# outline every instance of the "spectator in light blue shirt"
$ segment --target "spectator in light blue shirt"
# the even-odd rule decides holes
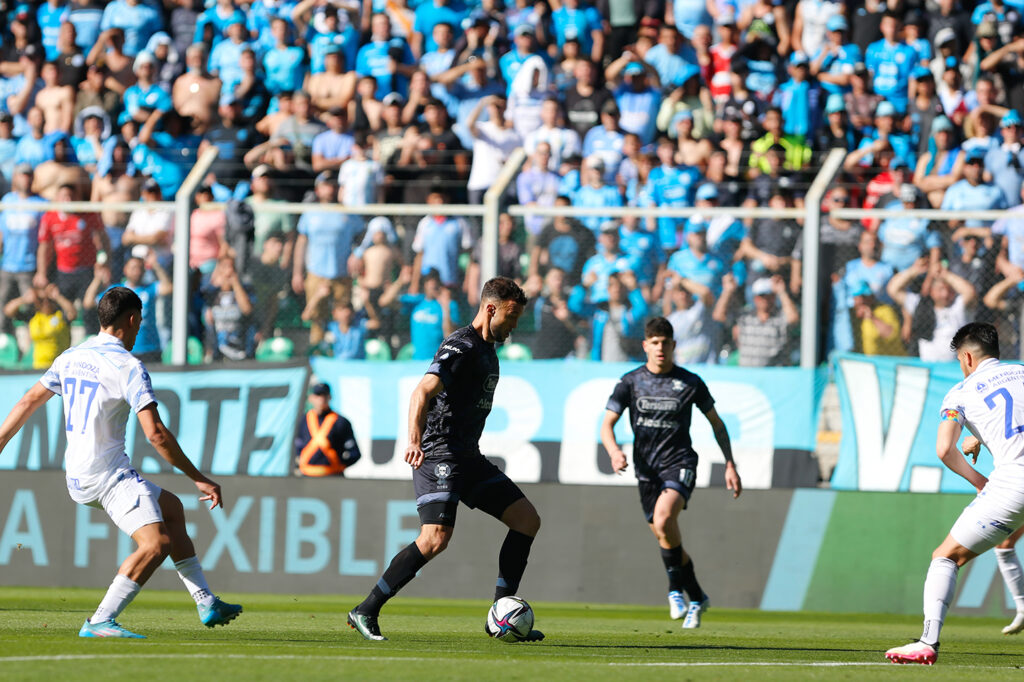
[[[452,300],[449,292],[441,284],[440,277],[436,271],[432,270],[424,275],[422,282],[422,294],[403,294],[399,298],[403,311],[409,315],[411,341],[413,348],[412,360],[430,360],[445,337],[454,332],[459,321],[458,307],[456,302]]]
[[[420,220],[417,226],[411,249],[415,254],[413,270],[413,290],[418,289],[419,278],[434,269],[439,274],[441,283],[449,289],[461,285],[462,277],[458,262],[460,254],[473,248],[473,238],[468,224],[463,218],[439,215],[429,215]],[[427,196],[427,203],[433,205],[444,205],[447,201],[447,195],[439,188],[433,188]]]
[[[689,76],[690,71],[689,66],[696,66],[698,62],[696,54],[692,47],[686,46],[685,48],[680,45],[680,35],[674,26],[664,25],[659,32],[659,42],[648,50],[644,56],[644,61],[656,70],[663,88],[678,87],[682,85]]]
[[[941,236],[930,228],[930,223],[927,219],[914,217],[886,218],[881,224],[878,231],[878,237],[882,244],[881,261],[891,266],[898,272],[910,267],[919,258],[933,252],[936,260],[942,244]],[[918,194],[913,185],[906,183],[896,189],[899,199],[879,208],[886,209],[915,209]]]
[[[427,52],[420,58],[420,66],[431,80],[430,89],[432,96],[443,102],[451,115],[455,115],[457,103],[450,95],[446,86],[442,83],[437,81],[437,76],[451,69],[457,55],[452,46],[454,38],[454,29],[452,25],[443,22],[434,25],[432,33],[435,46],[433,50]]]
[[[307,72],[306,59],[306,53],[302,48],[289,44],[290,27],[287,21],[281,18],[273,18],[271,22],[271,30],[275,42],[272,48],[267,50],[263,57],[263,66],[266,77],[265,84],[271,94],[278,95],[283,92],[291,92],[301,89]]]
[[[149,52],[140,52],[134,63],[134,70],[137,80],[136,84],[127,89],[124,93],[123,98],[125,109],[134,121],[143,125],[155,111],[163,115],[172,109],[173,105],[170,94],[160,86],[153,82],[155,59]]]
[[[361,226],[361,222],[348,220],[344,214],[329,211],[303,213],[298,222],[293,264],[292,288],[297,293],[305,292],[308,300],[325,285],[329,285],[334,302],[349,302],[351,298],[351,278],[348,271],[348,259],[354,247],[354,239]],[[338,186],[335,173],[324,171],[317,176],[314,189],[319,204],[333,204],[337,202]],[[326,299],[323,304],[303,313],[311,321],[310,340],[311,344],[318,344],[323,338],[323,325],[327,318]]]
[[[83,0],[82,4],[73,5],[68,16],[68,20],[74,27],[76,32],[75,43],[86,55],[98,41],[103,13],[103,7],[93,3],[89,0]]]
[[[604,182],[605,168],[603,160],[597,155],[586,159],[585,166],[581,173],[585,181],[574,193],[572,197],[573,206],[585,208],[619,207],[623,205],[622,198],[617,188]],[[589,215],[580,217],[580,221],[596,234],[603,222],[609,220],[609,216],[601,216]]]
[[[1019,113],[1015,110],[1011,110],[1000,120],[1000,130],[1003,140],[1001,146],[990,149],[985,156],[985,170],[1002,192],[1009,206],[1015,206],[1021,203],[1021,188],[1024,181],[1024,151],[1021,144],[1021,132],[1024,124]]]
[[[211,52],[208,63],[208,69],[212,75],[218,76],[223,83],[241,80],[242,72],[239,65],[242,51],[247,48],[252,49],[250,44],[246,40],[246,32],[244,20],[232,20],[227,29],[228,38],[220,42]]]
[[[164,28],[161,12],[153,6],[139,0],[114,0],[108,4],[104,10],[100,25],[102,32],[115,27],[124,31],[124,54],[130,57],[134,57],[145,48],[151,36]]]
[[[616,220],[604,220],[601,224],[598,236],[597,253],[585,261],[581,274],[583,286],[588,290],[587,301],[593,304],[601,303],[608,300],[608,285],[610,276],[615,273],[634,270],[637,265],[634,260],[620,250],[620,222]]]
[[[459,29],[466,13],[451,6],[450,0],[424,0],[415,9],[415,17],[412,34],[410,38],[410,46],[414,55],[418,57],[437,48],[433,35],[433,28],[440,23],[449,24],[455,32],[455,39],[459,34]]]
[[[672,0],[672,12],[675,26],[687,39],[691,39],[695,28],[699,25],[711,25],[713,20],[707,8],[707,3],[703,0]],[[753,4],[752,2],[740,3],[737,9],[737,15],[743,9],[745,4]]]
[[[809,59],[803,52],[797,51],[790,54],[789,65],[790,79],[781,85],[775,95],[773,104],[783,111],[783,130],[786,135],[802,137],[806,140],[813,138],[816,129],[821,119],[819,106],[820,90],[816,85],[808,80],[809,70]]]
[[[503,80],[511,93],[511,85],[522,64],[530,57],[536,55],[545,56],[537,50],[534,26],[527,24],[521,24],[515,28],[513,35],[514,47],[500,58],[499,65]]]
[[[595,7],[582,4],[579,0],[564,0],[561,7],[552,13],[552,19],[558,47],[561,50],[568,39],[577,39],[580,44],[580,50],[583,55],[588,55],[596,62],[600,63],[603,57],[604,49],[604,38],[602,17]]]
[[[618,128],[619,111],[614,101],[610,100],[604,104],[600,113],[601,125],[591,128],[584,137],[582,150],[585,158],[596,154],[604,162],[605,170],[604,180],[611,185],[615,182],[620,164],[623,158],[623,149],[624,135]]]
[[[367,336],[366,319],[358,319],[350,302],[338,302],[333,306],[332,319],[328,324],[326,330],[331,338],[331,343],[334,359],[359,360],[365,359],[365,344]]]
[[[987,149],[976,147],[967,151],[963,168],[964,178],[955,183],[946,190],[941,206],[942,210],[995,210],[1007,208],[1007,201],[1001,189],[992,183],[984,181],[983,174]],[[964,223],[967,228],[981,228],[974,234],[983,238],[988,236],[988,229],[993,221],[970,219]]]
[[[648,86],[646,73],[643,64],[632,62],[623,69],[623,81],[615,90],[613,95],[621,113],[619,124],[623,131],[637,134],[645,145],[653,142],[656,130],[656,119],[662,100],[661,94],[656,90]]]
[[[233,0],[217,0],[216,4],[208,8],[197,18],[193,43],[203,42],[204,33],[207,25],[213,25],[213,40],[210,46],[211,50],[216,48],[226,37],[228,27],[234,23],[246,24],[246,14],[234,6]]]
[[[727,264],[707,250],[707,223],[702,220],[689,220],[684,230],[686,246],[672,254],[668,261],[667,268],[683,277],[708,287],[716,297],[721,293],[723,276],[728,272]]]
[[[842,14],[835,14],[829,18],[826,24],[826,41],[811,59],[810,70],[827,93],[841,95],[850,91],[850,78],[857,63],[862,62],[862,56],[859,46],[847,42],[848,26],[846,19]]]
[[[894,105],[898,112],[905,113],[908,105],[910,73],[917,64],[917,53],[908,45],[899,40],[901,21],[899,15],[893,12],[886,12],[881,20],[880,29],[884,38],[869,45],[865,54],[865,65],[872,75],[872,82],[875,93],[884,97]]]
[[[32,278],[36,268],[39,223],[45,210],[46,201],[32,194],[31,187],[33,176],[32,167],[28,164],[19,164],[15,167],[11,180],[12,190],[0,199],[0,233],[2,237],[3,251],[0,263],[0,330],[7,332],[10,326],[2,314],[3,305],[13,298],[13,287],[17,284],[20,296],[27,294],[32,287]],[[40,211],[2,208],[5,203],[39,203]]]
[[[388,93],[397,92],[403,96],[407,96],[408,80],[415,68],[415,61],[411,50],[405,40],[392,37],[390,19],[386,14],[374,14],[371,20],[371,41],[360,48],[357,55],[355,67],[356,72],[363,76],[374,76],[377,81],[377,98],[382,100]]]
[[[355,28],[351,25],[340,28],[339,16],[337,11],[324,11],[322,15],[322,26],[320,31],[315,33],[310,29],[311,36],[307,39],[310,55],[310,72],[314,74],[321,73],[326,70],[325,62],[327,54],[340,51],[344,59],[343,72],[350,71],[356,63],[359,47],[359,35]]]
[[[68,4],[59,0],[49,0],[39,5],[36,13],[36,19],[42,35],[41,41],[45,51],[47,62],[57,59],[59,52],[57,43],[61,25],[69,20],[70,14],[70,8]]]
[[[27,163],[34,168],[43,162],[54,159],[54,154],[51,135],[44,135],[44,116],[42,110],[37,107],[33,107],[27,112],[26,119],[29,129],[28,133],[20,138],[15,149],[14,164]]]

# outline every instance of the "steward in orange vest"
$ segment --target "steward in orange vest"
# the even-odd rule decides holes
[[[361,455],[349,420],[330,409],[330,389],[325,383],[313,385],[309,398],[310,402],[313,406],[299,421],[295,443],[297,456],[297,465],[302,475],[311,477],[332,476],[343,476],[346,468],[360,459]]]

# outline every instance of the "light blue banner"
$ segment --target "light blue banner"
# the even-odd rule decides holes
[[[162,418],[177,437],[185,453],[202,470],[213,475],[245,474],[252,475],[285,476],[290,474],[296,421],[304,404],[308,370],[307,366],[261,367],[256,372],[253,368],[192,370],[188,371],[154,371],[151,375]],[[33,416],[0,454],[0,469],[62,469],[65,446],[63,411],[61,399],[56,396]],[[148,443],[135,418],[130,418],[126,435],[126,452],[140,472],[151,473],[170,471],[170,466],[160,458]],[[0,374],[0,413],[6,415],[25,391],[39,378],[37,374]]]
[[[552,481],[589,484],[634,484],[632,476],[613,475],[598,448],[599,429],[608,398],[620,376],[638,366],[634,364],[553,361],[504,362],[493,409],[480,445],[483,454],[504,460],[506,473],[521,482]],[[770,488],[776,456],[779,451],[814,451],[819,388],[815,371],[795,368],[742,369],[734,367],[702,366],[693,368],[704,379],[729,430],[734,452],[746,487]],[[402,460],[407,430],[408,397],[428,366],[427,362],[364,363],[313,357],[313,373],[332,386],[335,408],[351,420],[364,458],[346,472],[346,476],[367,478],[409,478],[408,467]],[[708,423],[698,412],[693,419],[692,436],[701,459],[697,485],[708,484],[714,463],[724,463]],[[621,443],[631,442],[627,419],[622,419],[617,432]]]
[[[875,491],[956,492],[970,493],[975,491],[965,480],[942,465],[935,452],[935,440],[942,400],[947,392],[964,378],[957,363],[926,363],[916,359],[840,354],[834,358],[835,377],[840,398],[843,436],[841,442],[839,460],[831,481],[833,489]],[[977,467],[985,476],[991,472],[992,462],[986,450],[979,460]]]

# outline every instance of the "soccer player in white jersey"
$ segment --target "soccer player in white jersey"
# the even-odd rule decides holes
[[[145,365],[131,354],[142,320],[142,302],[128,287],[114,287],[103,296],[97,309],[102,332],[97,336],[61,354],[40,380],[20,399],[0,427],[0,452],[34,412],[55,394],[62,395],[67,443],[65,461],[68,492],[75,502],[103,509],[117,526],[137,542],[137,550],[125,559],[94,615],[85,622],[78,634],[82,637],[145,638],[120,626],[115,620],[168,555],[197,606],[201,622],[208,627],[225,624],[242,612],[242,606],[224,603],[210,591],[185,526],[184,511],[179,498],[144,479],[133,469],[125,451],[125,433],[129,410],[134,411],[148,440],[162,457],[190,477],[212,509],[223,504],[220,486],[201,473],[185,456],[172,432],[162,423]]]
[[[961,514],[945,539],[933,553],[924,585],[924,627],[920,640],[888,650],[885,655],[890,662],[933,664],[937,658],[940,631],[954,593],[959,568],[978,555],[1006,541],[1024,522],[1024,366],[999,363],[998,333],[992,325],[974,322],[961,327],[953,337],[951,347],[956,353],[965,379],[948,392],[942,403],[936,446],[938,456],[945,465],[972,484],[979,492]],[[964,426],[992,453],[994,468],[988,480],[968,463],[957,447]]]

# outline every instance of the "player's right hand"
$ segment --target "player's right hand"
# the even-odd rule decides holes
[[[628,461],[624,452],[620,450],[618,452],[610,454],[612,469],[618,474],[622,474],[628,467]]]
[[[420,446],[411,444],[407,446],[404,457],[405,461],[411,465],[413,469],[418,469],[422,465],[425,456]]]
[[[963,445],[963,452],[965,456],[971,455],[972,459],[972,463],[976,464],[979,456],[981,443],[977,438],[972,435],[968,435],[965,439]]]
[[[223,500],[220,485],[211,480],[207,480],[195,481],[195,485],[204,495],[200,497],[200,501],[211,501],[210,510],[218,506],[223,507]]]

